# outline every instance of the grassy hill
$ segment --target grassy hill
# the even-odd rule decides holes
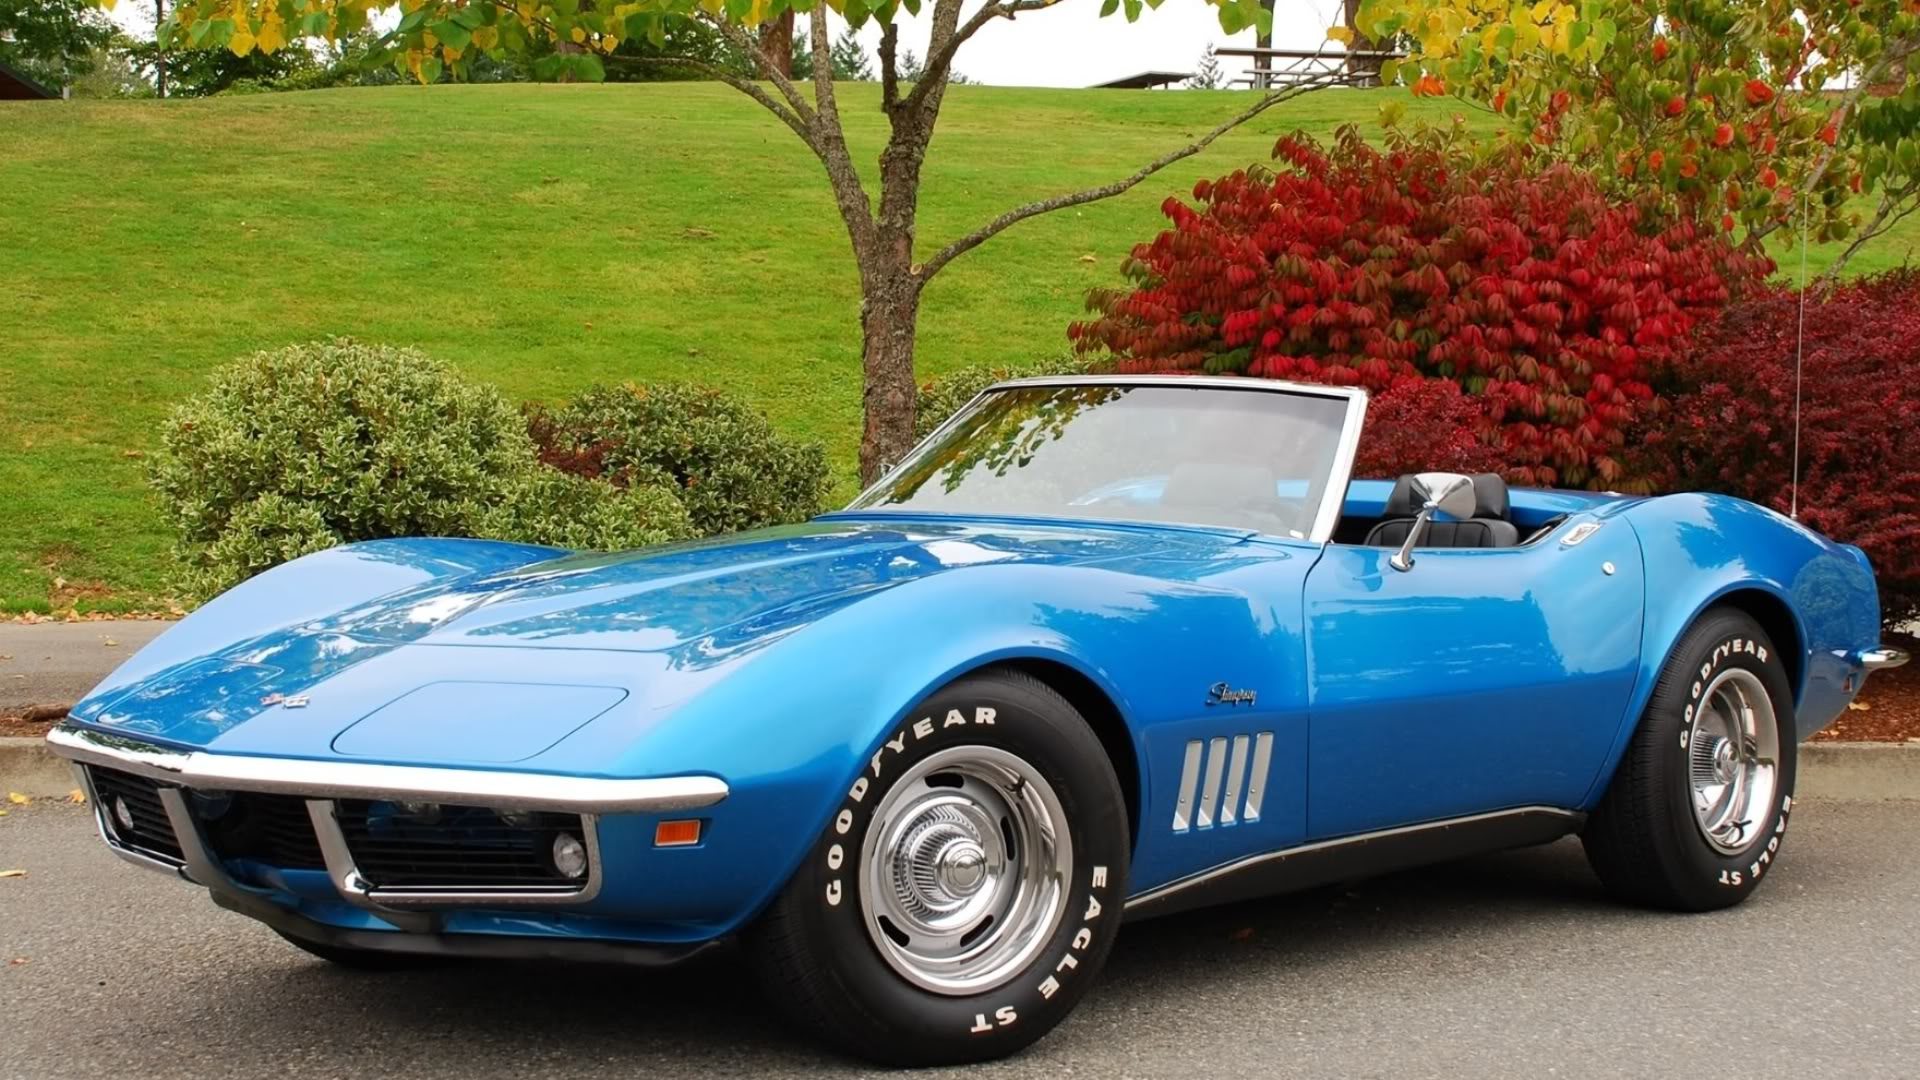
[[[0,103],[0,570],[0,610],[144,606],[164,590],[167,539],[144,489],[144,461],[167,406],[197,389],[209,368],[249,350],[332,334],[420,346],[521,398],[556,399],[592,382],[689,378],[733,387],[760,401],[781,427],[825,441],[849,489],[859,422],[857,280],[818,165],[788,132],[733,90],[706,84],[356,89],[178,103]],[[921,373],[1058,351],[1090,285],[1114,282],[1119,256],[1159,227],[1158,203],[1196,178],[1266,158],[1276,133],[1371,119],[1381,92],[1325,92],[1282,107],[1123,198],[1027,222],[956,262],[928,289],[920,338]],[[1113,179],[1243,107],[1243,94],[1057,91],[962,87],[952,91],[928,168],[921,220],[926,250],[1023,200]],[[871,86],[843,94],[856,158],[870,164],[884,135]],[[1870,253],[1869,264],[1901,262],[1911,241]]]

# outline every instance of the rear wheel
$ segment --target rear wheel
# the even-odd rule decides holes
[[[1601,803],[1582,834],[1590,861],[1609,890],[1630,901],[1679,910],[1698,911],[1731,906],[1750,895],[1778,856],[1792,806],[1796,758],[1792,694],[1785,667],[1772,642],[1752,618],[1733,608],[1710,610],[1678,643],[1662,672],[1641,723]]]
[[[1117,779],[1097,737],[1066,701],[1042,683],[1018,672],[997,671],[970,676],[935,694],[883,742],[849,789],[808,859],[757,927],[748,944],[771,996],[808,1033],[819,1033],[850,1053],[891,1064],[920,1065],[976,1061],[1013,1053],[1046,1033],[1072,1010],[1103,964],[1119,925],[1130,841],[1127,812]]]

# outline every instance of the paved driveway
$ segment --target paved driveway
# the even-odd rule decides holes
[[[1920,803],[1804,803],[1796,808],[1786,858],[1752,902],[1733,912],[1687,918],[1622,909],[1603,899],[1573,842],[1283,899],[1141,924],[1123,934],[1103,984],[1065,1027],[1018,1060],[955,1073],[981,1077],[1586,1077],[1590,1076],[1913,1077],[1920,1074]],[[0,956],[28,961],[0,967],[0,1077],[608,1077],[849,1075],[859,1070],[781,1029],[731,960],[673,974],[558,966],[485,965],[379,977],[340,972],[307,958],[256,925],[216,909],[194,889],[121,864],[97,845],[79,808],[40,805],[0,818],[0,867],[29,870],[27,878],[0,879]]]

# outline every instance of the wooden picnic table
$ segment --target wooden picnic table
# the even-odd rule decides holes
[[[1235,84],[1245,84],[1264,89],[1273,85],[1337,76],[1340,82],[1350,85],[1378,85],[1379,67],[1383,61],[1405,59],[1406,54],[1397,50],[1359,49],[1335,51],[1288,49],[1257,47],[1216,48],[1214,55],[1249,58],[1255,62],[1249,74],[1234,80]]]

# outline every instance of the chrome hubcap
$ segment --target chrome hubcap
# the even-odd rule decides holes
[[[881,957],[909,982],[934,992],[957,995],[982,992],[1002,984],[1022,969],[1060,924],[1072,867],[1072,847],[1063,809],[1053,789],[1034,767],[1014,754],[993,747],[965,746],[942,751],[911,767],[881,800],[863,846],[860,894],[867,928]]]
[[[1702,693],[1687,734],[1690,798],[1697,827],[1708,844],[1723,854],[1736,854],[1750,845],[1775,802],[1778,786],[1779,731],[1771,700],[1758,677],[1745,669],[1730,668],[1717,675]]]

